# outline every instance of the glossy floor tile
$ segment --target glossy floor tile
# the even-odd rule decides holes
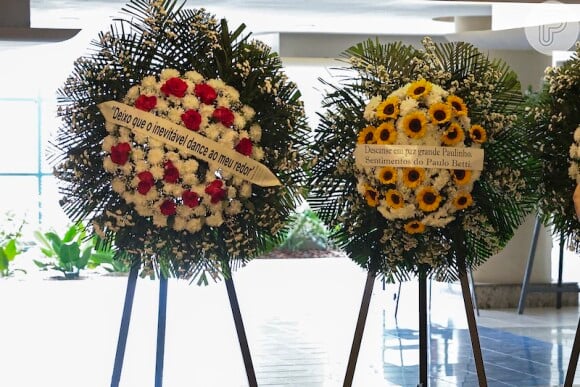
[[[353,262],[345,258],[314,259],[255,260],[236,272],[234,279],[259,387],[342,387],[366,276]],[[40,275],[30,275],[0,281],[0,325],[2,329],[0,348],[0,387],[102,387],[110,384],[127,279],[90,274],[80,281],[56,281]],[[248,385],[224,282],[201,287],[170,279],[169,285],[163,380],[165,387],[244,387]],[[560,386],[564,381],[579,314],[578,307],[537,309],[529,308],[520,316],[513,310],[480,310],[477,323],[488,386]],[[385,285],[376,280],[352,387],[415,386],[419,383],[418,296],[415,282]],[[477,386],[478,382],[460,285],[431,282],[427,308],[429,324],[429,386]],[[159,282],[138,279],[120,386],[143,387],[154,385]],[[580,385],[580,374],[575,380]]]

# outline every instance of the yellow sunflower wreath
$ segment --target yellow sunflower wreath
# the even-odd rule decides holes
[[[282,71],[280,58],[262,43],[243,35],[244,25],[231,32],[225,20],[219,21],[203,10],[185,9],[172,0],[146,2],[133,0],[123,9],[129,17],[119,19],[93,42],[93,52],[76,60],[73,72],[59,91],[59,115],[63,121],[52,150],[56,176],[61,180],[62,207],[73,220],[88,223],[91,233],[116,249],[116,259],[140,263],[142,275],[174,276],[204,283],[228,273],[234,262],[242,263],[271,248],[281,236],[280,231],[300,200],[300,194],[305,177],[302,160],[308,128],[299,92]]]
[[[351,48],[343,54],[348,66],[338,69],[343,80],[338,84],[322,80],[329,89],[323,104],[327,109],[321,117],[312,150],[316,156],[312,168],[308,201],[333,231],[333,237],[360,266],[392,278],[403,279],[420,272],[434,274],[443,279],[455,280],[459,272],[457,262],[461,257],[471,269],[482,263],[504,246],[524,219],[532,210],[536,201],[535,191],[539,175],[539,164],[527,146],[525,132],[514,126],[523,98],[516,75],[503,62],[490,60],[473,46],[463,43],[436,44],[426,37],[422,50],[396,43],[384,45],[369,40]]]

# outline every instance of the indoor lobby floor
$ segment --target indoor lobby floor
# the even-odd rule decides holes
[[[306,259],[254,260],[233,274],[259,387],[338,387],[342,386],[366,277],[366,273],[347,258],[314,258]],[[78,281],[50,280],[47,273],[30,273],[24,276],[0,280],[0,387],[101,387],[110,385],[127,278],[91,274]],[[244,387],[248,385],[224,282],[201,287],[183,281],[169,280],[163,382],[165,387]],[[476,317],[488,386],[558,386],[563,384],[579,315],[579,307],[527,309],[519,316],[515,309],[483,310]],[[418,297],[416,281],[402,283],[396,318],[395,313],[398,284],[384,286],[376,280],[353,383],[354,387],[412,386],[419,384]],[[460,285],[432,282],[428,308],[429,332],[429,386],[478,386],[477,377]],[[158,281],[138,279],[120,387],[154,386],[158,293]],[[580,372],[575,379],[580,386]]]

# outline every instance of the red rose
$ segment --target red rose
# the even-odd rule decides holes
[[[253,145],[250,139],[248,138],[242,138],[236,146],[235,149],[240,153],[246,156],[250,156],[252,152]]]
[[[205,192],[211,196],[211,204],[215,204],[224,199],[226,195],[227,191],[225,189],[221,188],[223,184],[224,183],[220,180],[215,180],[209,184],[205,189]]]
[[[212,117],[216,120],[220,122],[225,126],[229,128],[233,125],[234,120],[234,116],[233,112],[229,109],[224,107],[217,107],[212,114]]]
[[[183,204],[191,208],[195,208],[199,205],[200,201],[199,195],[195,192],[188,190],[187,190],[182,193]]]
[[[190,109],[181,115],[181,118],[187,128],[194,131],[198,131],[200,126],[201,120],[201,115],[195,110]]]
[[[168,161],[165,162],[164,167],[164,181],[168,183],[176,183],[180,176],[179,173],[178,169],[174,166],[172,162],[168,160]]]
[[[176,77],[174,77],[167,80],[161,87],[161,91],[167,95],[173,95],[180,98],[184,97],[187,90],[187,83],[181,79]]]
[[[194,91],[196,96],[205,104],[212,104],[215,100],[217,98],[217,94],[215,90],[210,85],[206,84],[197,84],[195,87]]]
[[[161,204],[160,209],[162,214],[166,216],[170,216],[175,214],[176,212],[176,206],[174,202],[170,199],[167,199]]]
[[[152,174],[148,171],[144,171],[137,174],[137,178],[138,177],[140,181],[137,188],[138,192],[143,195],[147,194],[149,191],[154,185],[154,179]]]
[[[128,160],[131,149],[129,143],[124,142],[111,147],[111,160],[115,163],[120,165],[124,165]]]
[[[155,108],[157,100],[155,96],[151,96],[141,95],[135,100],[135,107],[140,110],[146,111],[148,112]]]

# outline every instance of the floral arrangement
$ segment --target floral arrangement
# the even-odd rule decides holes
[[[403,228],[408,234],[423,233],[426,227],[443,227],[451,222],[454,218],[453,214],[474,204],[471,192],[480,175],[480,171],[467,169],[456,160],[448,167],[455,167],[459,169],[447,169],[438,167],[449,163],[444,160],[428,157],[425,161],[419,160],[424,166],[397,167],[386,166],[356,169],[357,188],[370,207],[376,207],[379,213],[388,220],[402,219],[406,221]],[[364,111],[364,119],[370,123],[359,132],[357,144],[406,145],[426,145],[442,147],[448,147],[448,153],[453,154],[452,150],[468,147],[479,148],[486,140],[486,130],[478,124],[471,125],[466,104],[461,97],[449,93],[440,87],[422,79],[407,84],[383,99],[379,96],[371,98]],[[439,154],[437,149],[432,149],[427,155]]]
[[[211,227],[220,227],[224,222],[224,217],[239,215],[242,211],[242,202],[253,196],[251,182],[215,167],[207,169],[203,175],[198,177],[199,160],[186,153],[141,134],[135,134],[124,125],[105,125],[109,135],[103,139],[103,149],[106,153],[103,164],[104,169],[113,175],[111,188],[128,203],[132,203],[140,216],[151,217],[154,225],[160,227],[170,227],[177,231],[199,232],[205,223]],[[154,76],[145,77],[140,84],[129,89],[123,102],[142,111],[154,111],[157,115],[205,136],[228,148],[259,161],[264,158],[264,151],[258,144],[262,134],[260,124],[253,121],[256,112],[250,107],[240,103],[238,91],[217,79],[206,80],[196,71],[188,71],[182,78],[177,70],[164,69],[157,80]]]
[[[526,110],[522,117],[522,123],[527,129],[543,168],[542,179],[538,187],[539,194],[538,213],[544,224],[551,227],[554,234],[562,243],[566,242],[571,250],[580,252],[580,223],[577,219],[572,198],[575,187],[580,181],[580,128],[580,109],[577,103],[580,84],[580,44],[576,44],[574,55],[559,67],[546,68],[543,88],[538,92],[529,94],[526,103]]]
[[[439,44],[425,37],[422,50],[399,43],[381,44],[370,39],[345,50],[342,59],[346,66],[334,68],[338,81],[321,80],[327,90],[322,104],[325,108],[315,135],[308,202],[332,231],[332,237],[359,265],[390,280],[404,280],[414,275],[432,275],[441,280],[454,280],[466,269],[476,267],[501,250],[534,207],[537,200],[536,191],[541,166],[528,145],[525,131],[515,125],[522,107],[523,97],[517,77],[503,61],[490,59],[473,46],[463,42]]]
[[[141,275],[173,276],[203,283],[229,275],[231,269],[267,251],[280,242],[286,222],[300,203],[305,177],[303,157],[307,152],[307,124],[299,92],[282,71],[281,59],[262,43],[243,35],[243,24],[231,32],[225,20],[219,21],[202,9],[185,9],[173,0],[147,1],[132,0],[123,10],[129,17],[120,19],[93,41],[94,51],[76,60],[73,72],[59,91],[59,114],[63,122],[51,149],[51,160],[61,184],[62,206],[70,217],[89,224],[88,232],[116,248],[116,259],[130,260],[140,265]]]

